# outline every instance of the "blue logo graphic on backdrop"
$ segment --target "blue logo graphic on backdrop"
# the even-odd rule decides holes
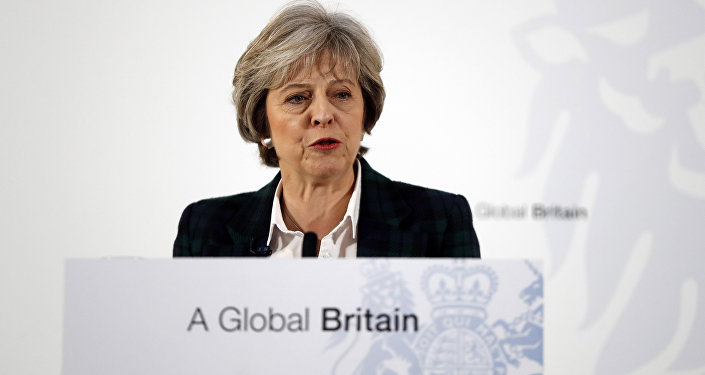
[[[537,278],[518,293],[517,298],[525,305],[526,311],[517,316],[510,323],[502,319],[493,319],[488,314],[488,308],[499,286],[498,276],[492,268],[484,265],[470,265],[464,261],[459,261],[451,266],[431,266],[424,272],[421,282],[421,288],[431,305],[430,322],[421,327],[418,333],[402,332],[387,334],[376,333],[353,373],[364,374],[400,375],[405,374],[444,375],[499,375],[515,373],[528,374],[527,369],[540,370],[543,364],[543,278],[540,272],[527,261],[527,266]],[[403,313],[413,313],[413,297],[400,273],[391,271],[387,261],[379,259],[365,263],[361,271],[368,279],[362,288],[363,306],[377,312],[390,312],[397,308]],[[342,345],[347,339],[348,345],[334,367],[332,373],[338,373],[338,366],[358,343],[359,333],[350,334],[338,332],[331,339],[328,348]],[[533,366],[524,366],[531,361]]]
[[[577,223],[547,222],[545,226],[553,272],[563,271],[573,243],[578,243],[584,254],[585,277],[575,285],[587,292],[583,321],[568,334],[605,334],[604,341],[586,351],[595,354],[593,362],[583,364],[589,373],[629,373],[660,359],[661,372],[671,369],[701,373],[705,362],[702,345],[705,334],[705,309],[694,310],[688,339],[680,346],[670,347],[669,340],[677,335],[682,286],[690,281],[700,289],[705,285],[705,273],[702,269],[705,234],[700,228],[705,220],[705,202],[702,185],[705,174],[705,145],[701,131],[705,112],[705,63],[705,1],[628,1],[590,3],[570,0],[555,0],[551,11],[519,25],[513,32],[515,44],[524,60],[538,75],[528,116],[526,154],[519,174],[526,175],[539,171],[550,160],[543,191],[544,200],[551,202],[575,202],[591,191],[589,234],[583,241]],[[616,290],[626,272],[634,272],[632,257],[643,238],[650,238],[647,263],[628,298],[629,304],[616,316],[610,316]],[[608,323],[611,332],[600,332],[604,318],[617,321]],[[547,152],[553,139],[560,141],[552,156]],[[635,341],[651,340],[652,345],[634,345]],[[654,295],[659,295],[659,305],[654,305]]]

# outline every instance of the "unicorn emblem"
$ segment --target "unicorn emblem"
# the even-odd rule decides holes
[[[413,375],[422,373],[415,354],[410,345],[415,333],[405,332],[382,335],[377,334],[373,339],[371,345],[353,372],[354,375]],[[377,259],[363,264],[361,272],[368,280],[362,288],[362,306],[373,311],[390,313],[398,308],[401,313],[413,313],[413,307],[412,296],[399,272],[393,272],[389,270],[389,262],[384,259]],[[340,333],[331,338],[328,348],[340,345],[350,336],[354,336],[334,367],[332,373],[336,374],[339,366],[344,358],[348,356],[355,346],[360,336],[360,332],[350,335]]]

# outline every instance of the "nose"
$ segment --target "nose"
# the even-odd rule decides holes
[[[311,106],[311,122],[312,126],[325,126],[332,125],[334,118],[334,114],[332,106],[325,98],[314,99],[314,100]]]

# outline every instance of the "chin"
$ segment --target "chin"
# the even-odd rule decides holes
[[[322,178],[332,178],[344,176],[346,172],[352,169],[352,162],[342,159],[335,160],[321,160],[314,162],[310,169],[310,174]]]

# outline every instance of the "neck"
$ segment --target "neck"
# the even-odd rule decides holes
[[[340,222],[344,216],[355,185],[355,171],[351,167],[350,170],[338,178],[322,182],[308,181],[295,175],[288,174],[282,169],[282,210],[287,210],[289,214],[295,223],[285,217],[285,223],[289,229],[296,230],[297,224],[304,232],[315,232],[319,239],[330,233]]]

